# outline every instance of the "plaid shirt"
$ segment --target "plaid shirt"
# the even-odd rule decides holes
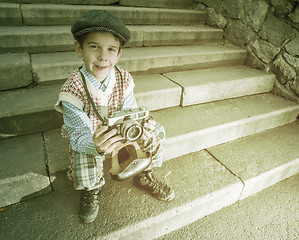
[[[96,150],[95,145],[92,139],[94,132],[91,121],[86,112],[79,109],[72,104],[66,101],[62,101],[63,111],[63,115],[64,123],[66,127],[68,134],[70,138],[70,144],[72,149],[77,152],[97,156],[99,155]],[[111,71],[108,75],[105,80],[101,83],[98,81],[87,71],[85,66],[83,66],[83,71],[85,78],[89,80],[94,86],[104,92],[107,88],[109,81],[111,77]],[[137,104],[136,100],[132,91],[124,100],[121,110],[127,109],[136,108]]]

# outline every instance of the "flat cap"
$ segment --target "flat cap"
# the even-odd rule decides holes
[[[131,35],[129,30],[121,20],[107,11],[103,10],[93,10],[77,19],[75,23],[71,26],[71,31],[75,39],[82,35],[90,32],[101,31],[108,32],[116,36],[122,41],[124,46],[130,39]]]

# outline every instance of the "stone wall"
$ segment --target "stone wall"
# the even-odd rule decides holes
[[[277,80],[273,89],[273,92],[285,98],[299,103],[299,79],[298,75],[299,71],[299,0],[195,0],[197,9],[206,10],[208,13],[208,19],[207,24],[224,30],[224,39],[236,45],[248,50],[247,65],[270,72],[273,72],[276,76]]]

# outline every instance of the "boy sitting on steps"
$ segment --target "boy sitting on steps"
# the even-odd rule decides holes
[[[96,111],[108,114],[116,111],[138,108],[133,92],[134,84],[132,76],[126,71],[115,67],[123,51],[122,47],[129,41],[131,36],[130,32],[120,19],[106,11],[100,10],[93,10],[78,19],[72,26],[71,30],[75,39],[75,50],[78,56],[83,59],[84,64],[82,68],[77,69],[62,87],[56,107],[57,111],[63,112],[64,125],[62,129],[63,135],[69,138],[73,156],[71,167],[69,175],[74,182],[75,190],[82,190],[79,206],[79,217],[85,224],[94,221],[99,211],[98,198],[101,187],[105,184],[103,173],[103,161],[116,149],[120,149],[125,146],[124,139],[115,129],[111,130],[100,121]],[[155,178],[152,173],[153,167],[162,167],[162,155],[165,144],[165,133],[162,126],[150,118],[143,122],[144,133],[137,142],[143,151],[149,151],[151,162],[150,166],[132,178],[134,185],[153,195],[156,199],[169,201],[173,199],[174,193],[170,187]]]

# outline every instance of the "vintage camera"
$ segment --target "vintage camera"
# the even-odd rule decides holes
[[[109,131],[110,130],[116,128],[118,133],[122,135],[125,139],[131,142],[135,141],[141,137],[143,133],[143,127],[141,124],[142,120],[149,117],[149,110],[144,107],[138,107],[140,108],[131,109],[117,112],[109,114],[108,115],[107,117],[104,117],[104,125],[108,126]]]

